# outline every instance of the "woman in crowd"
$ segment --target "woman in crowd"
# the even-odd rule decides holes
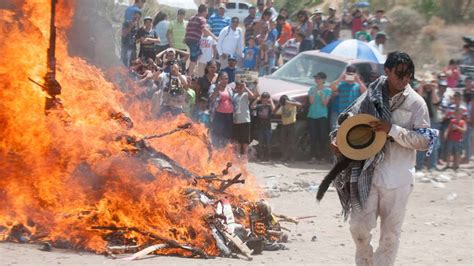
[[[211,85],[209,92],[209,96],[211,104],[211,135],[214,145],[218,148],[222,148],[226,146],[232,137],[233,119],[233,113],[234,111],[232,99],[232,86],[229,86],[228,81],[228,74],[222,70],[218,76],[216,84]]]
[[[205,65],[204,75],[198,78],[197,82],[196,93],[196,99],[200,99],[203,97],[208,98],[209,96],[208,92],[212,84],[216,82],[218,74],[217,75],[218,67],[216,60],[212,60],[207,62],[206,67]]]
[[[297,16],[299,23],[297,30],[297,32],[301,32],[306,36],[300,45],[300,47],[299,51],[301,52],[305,51],[310,50],[313,48],[313,36],[312,32],[313,28],[313,23],[309,18],[307,11],[303,10],[300,10],[297,14]]]

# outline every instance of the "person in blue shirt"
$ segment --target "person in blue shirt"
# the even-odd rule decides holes
[[[225,4],[221,3],[219,6],[217,13],[216,13],[209,17],[208,22],[212,32],[215,36],[219,36],[220,33],[222,29],[230,25],[231,20],[229,16],[225,16]]]
[[[228,66],[222,70],[228,74],[228,82],[231,83],[235,81],[235,74],[237,69],[236,64],[237,66],[237,61],[235,56],[234,55],[230,55],[228,58]]]
[[[248,40],[248,46],[244,48],[243,53],[243,68],[248,69],[254,71],[256,71],[257,67],[257,60],[259,52],[259,48],[255,46],[255,39],[252,35]]]
[[[315,80],[315,86],[310,87],[308,94],[310,104],[307,116],[311,145],[311,155],[312,157],[311,162],[322,161],[324,160],[329,161],[330,157],[329,142],[329,137],[328,105],[332,92],[330,88],[325,85],[327,75],[323,72],[319,72],[313,76]]]
[[[131,6],[130,6],[125,10],[124,21],[132,21],[134,18],[135,13],[138,11],[141,13],[141,9],[142,9],[146,1],[147,0],[135,0],[135,4]]]
[[[366,87],[364,83],[357,74],[357,71],[355,67],[349,64],[346,68],[345,73],[338,78],[338,79],[331,83],[330,87],[332,91],[332,96],[330,108],[331,108],[330,123],[331,129],[335,129],[337,122],[338,115],[344,111],[349,105],[359,97],[362,93],[366,91]]]

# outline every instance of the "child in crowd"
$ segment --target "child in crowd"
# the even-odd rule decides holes
[[[463,113],[466,111],[461,108],[457,108],[454,117],[450,121],[444,137],[447,139],[447,146],[448,160],[446,168],[449,168],[449,160],[452,156],[453,160],[451,169],[457,170],[459,166],[460,160],[460,155],[462,148],[462,141],[467,128],[465,120],[463,118]]]
[[[244,48],[243,53],[244,60],[243,63],[243,68],[246,69],[254,71],[257,69],[257,59],[259,55],[259,48],[256,46],[255,39],[252,35],[248,40],[248,46]]]
[[[260,148],[259,155],[260,159],[267,162],[270,158],[270,149],[272,133],[271,124],[271,116],[274,111],[275,107],[269,93],[264,91],[261,96],[260,96],[252,102],[251,109],[255,109],[257,113],[257,121],[258,139]]]
[[[209,127],[210,123],[210,115],[208,103],[208,99],[205,97],[201,97],[199,100],[198,107],[195,112],[194,115],[194,119],[198,122],[203,124],[207,127]]]
[[[292,38],[285,42],[282,47],[282,55],[283,63],[287,62],[299,53],[299,48],[300,44],[304,38],[304,34],[300,32],[296,34],[295,38]]]
[[[259,77],[264,76],[267,74],[269,66],[267,48],[266,44],[263,41],[260,45],[259,53],[257,62],[258,66]]]
[[[281,115],[282,119],[282,123],[280,137],[280,141],[282,157],[282,161],[294,161],[295,152],[296,128],[295,129],[296,121],[297,109],[303,105],[296,101],[291,101],[287,95],[282,95],[279,100],[279,106],[276,114]]]
[[[236,143],[236,152],[238,156],[245,160],[248,152],[248,146],[250,143],[250,125],[251,119],[249,105],[250,107],[250,99],[252,99],[254,95],[251,90],[249,90],[244,82],[238,74],[235,81],[234,95],[233,93],[232,98],[234,106],[233,121],[233,138]]]

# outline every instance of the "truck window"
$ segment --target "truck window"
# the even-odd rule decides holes
[[[227,3],[226,5],[226,9],[236,9],[236,3]]]
[[[238,5],[240,10],[248,10],[248,5],[244,3],[239,3]]]

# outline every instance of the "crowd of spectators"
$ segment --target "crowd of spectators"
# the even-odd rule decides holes
[[[283,94],[278,103],[273,103],[270,93],[258,90],[258,79],[249,80],[243,77],[250,73],[260,76],[269,75],[275,67],[286,63],[302,51],[319,49],[335,40],[343,38],[354,38],[367,43],[383,53],[387,36],[384,30],[390,22],[383,10],[378,10],[371,16],[367,10],[355,9],[344,11],[340,17],[335,6],[330,6],[326,13],[318,8],[312,13],[302,10],[298,11],[292,22],[285,7],[278,11],[274,8],[272,0],[259,1],[256,7],[251,6],[244,20],[226,16],[226,6],[222,3],[209,7],[200,4],[196,14],[187,21],[185,9],[178,9],[176,17],[169,17],[161,11],[153,17],[142,17],[142,8],[146,0],[136,0],[135,4],[126,10],[122,31],[121,59],[139,85],[145,88],[153,104],[152,115],[156,117],[184,114],[210,128],[213,145],[219,149],[233,142],[237,155],[247,158],[249,144],[254,140],[258,140],[258,157],[263,160],[271,160],[272,116],[281,116],[280,142],[281,146],[281,159],[292,162],[296,157],[297,137],[295,133],[297,112],[303,105]],[[463,162],[468,161],[471,155],[473,118],[471,97],[473,90],[471,78],[465,78],[463,88],[457,88],[461,77],[457,64],[455,60],[435,78],[419,78],[420,83],[412,85],[427,102],[433,127],[442,131],[436,154],[425,162],[424,153],[419,152],[416,169],[421,170],[425,165],[430,169],[440,168],[440,164],[456,168]],[[355,67],[348,66],[344,74],[329,84],[325,72],[314,73],[314,85],[308,88],[307,122],[311,149],[311,162],[331,162],[328,133],[336,126],[337,116],[366,90],[366,85],[359,76]],[[370,79],[375,80],[380,73],[373,73]]]

